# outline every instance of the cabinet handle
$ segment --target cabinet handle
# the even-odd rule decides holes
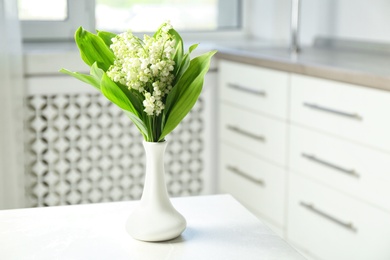
[[[312,212],[318,214],[318,215],[323,217],[351,231],[356,233],[357,232],[357,228],[354,226],[352,222],[346,222],[338,219],[321,210],[317,209],[313,204],[307,203],[301,201],[300,204],[302,206]]]
[[[263,180],[262,179],[258,179],[253,177],[246,173],[242,171],[236,167],[228,165],[226,168],[233,173],[234,173],[250,181],[260,185],[263,186],[265,186],[265,184]]]
[[[265,142],[265,137],[260,135],[257,135],[244,130],[238,127],[230,125],[227,125],[227,129],[236,133],[249,137],[258,141]]]
[[[318,104],[304,102],[303,105],[312,109],[318,110],[334,114],[357,120],[363,120],[363,119],[359,114],[355,113],[350,113],[330,108],[317,105]]]
[[[241,91],[246,92],[260,96],[264,97],[266,96],[266,92],[265,91],[257,90],[242,86],[237,84],[229,83],[228,82],[228,86],[231,88]]]
[[[303,153],[302,152],[301,156],[309,160],[317,163],[328,167],[334,169],[338,171],[349,175],[354,177],[358,178],[360,177],[358,173],[353,169],[347,169],[345,168],[318,158],[314,155],[311,155]]]

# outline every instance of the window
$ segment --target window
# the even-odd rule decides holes
[[[109,31],[124,31],[130,28],[135,32],[142,32],[155,31],[162,22],[169,20],[176,29],[184,31],[207,31],[216,30],[228,27],[239,28],[240,22],[238,18],[240,9],[238,1],[198,0],[146,0],[131,1],[115,0],[96,0],[96,28]],[[234,11],[228,12],[230,19],[217,19],[225,14],[230,8]],[[227,25],[226,22],[233,19],[236,21]]]
[[[135,32],[144,33],[154,31],[163,21],[170,20],[175,29],[185,32],[213,32],[223,30],[241,29],[241,0],[235,0],[120,0],[18,0],[19,6],[19,17],[22,22],[22,33],[25,40],[56,39],[72,39],[77,27],[82,26],[89,30],[97,29],[115,32],[121,32],[130,29]]]
[[[68,9],[67,0],[59,0],[55,1],[49,0],[38,0],[34,1],[28,0],[18,0],[19,10],[19,19],[22,21],[65,21],[68,17]],[[42,8],[43,5],[46,8]]]
[[[24,40],[67,40],[72,39],[75,31],[80,25],[90,30],[94,30],[94,12],[90,12],[94,9],[94,0],[18,0],[19,18],[21,22],[22,35]]]

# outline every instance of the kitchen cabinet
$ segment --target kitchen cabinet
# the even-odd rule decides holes
[[[360,86],[295,74],[292,74],[291,79],[291,119],[293,123],[304,125],[323,132],[365,145],[385,150],[390,152],[390,124],[386,117],[387,111],[390,111],[390,93],[388,92]]]
[[[389,259],[390,251],[389,245],[390,237],[390,218],[389,214],[375,207],[369,205],[344,194],[342,190],[337,190],[296,174],[291,174],[289,181],[289,206],[288,211],[287,236],[289,241],[315,259],[332,259],[337,260],[354,259],[358,260],[377,259]]]
[[[390,190],[388,185],[390,182],[390,154],[389,154],[338,138],[307,129],[293,124],[290,128],[289,167],[290,171],[296,173],[313,180],[342,191],[350,196],[368,203],[387,211],[390,211]]]
[[[220,192],[229,192],[255,213],[260,218],[269,223],[310,259],[390,259],[390,251],[388,246],[390,239],[390,181],[390,118],[386,118],[386,111],[390,111],[390,92],[352,84],[249,65],[221,59],[219,68],[220,114],[220,160],[219,164]],[[267,95],[260,95],[263,91],[260,86],[269,86],[272,104],[264,105]]]
[[[389,191],[390,177],[388,170],[390,166],[390,137],[389,133],[390,119],[386,119],[384,111],[390,111],[390,92],[306,76],[291,74],[290,117],[290,131],[289,166],[287,238],[310,255],[323,259],[388,259],[390,255],[388,244],[390,240],[390,214]]]
[[[288,74],[276,71],[224,61],[219,62],[219,95],[220,99],[219,112],[220,119],[219,124],[220,151],[219,170],[219,191],[230,193],[267,223],[279,234],[283,236],[285,224],[284,220],[286,203],[285,193],[286,171],[287,120]]]

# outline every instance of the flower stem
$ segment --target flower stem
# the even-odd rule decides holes
[[[150,142],[154,142],[154,133],[152,123],[153,125],[152,118],[151,116],[147,116],[148,120],[149,140]]]

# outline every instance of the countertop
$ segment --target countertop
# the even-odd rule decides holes
[[[328,79],[369,87],[390,91],[390,48],[386,47],[386,51],[371,49],[361,48],[360,45],[350,47],[342,46],[338,46],[330,48],[320,44],[313,44],[313,46],[303,46],[298,54],[292,54],[287,46],[283,46],[268,42],[256,40],[232,40],[230,41],[209,41],[201,42],[194,54],[195,56],[206,51],[214,49],[219,50],[215,56],[217,59],[223,59],[289,72]],[[63,67],[76,71],[89,71],[89,68],[81,60],[75,43],[70,42],[56,43],[28,43],[24,44],[25,59],[25,73],[27,77],[31,76],[52,74],[54,73],[58,74],[58,70]],[[213,63],[212,68],[216,68],[217,64]]]
[[[213,260],[220,259],[228,260],[245,259],[275,259],[304,260],[302,256],[229,195],[206,196],[179,198],[172,199],[173,206],[187,219],[187,228],[180,237],[170,241],[155,243],[142,242],[135,240],[128,235],[125,229],[126,219],[137,205],[138,201],[104,203],[54,207],[7,210],[0,211],[0,259],[113,259],[117,260],[124,259],[154,259],[158,260],[179,259]]]
[[[222,59],[284,71],[333,80],[369,87],[390,91],[390,53],[356,48],[331,48],[323,47],[303,46],[300,52],[296,54],[290,52],[288,47],[284,46],[267,45],[257,42],[233,43],[221,43],[216,45],[218,52],[215,57]]]

